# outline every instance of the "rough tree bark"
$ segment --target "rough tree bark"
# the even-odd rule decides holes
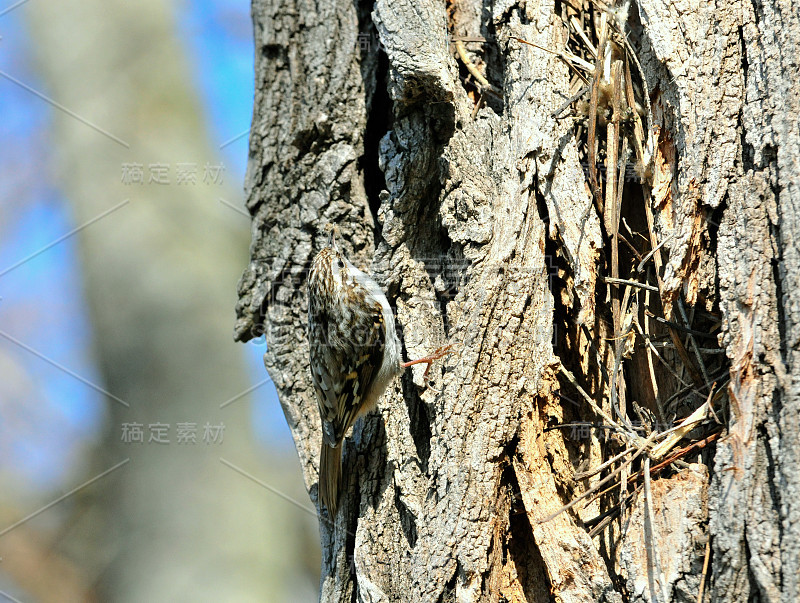
[[[797,600],[800,569],[798,402],[794,352],[800,336],[800,295],[796,230],[800,175],[800,94],[795,80],[800,14],[789,2],[724,4],[641,0],[623,20],[649,91],[653,163],[637,200],[626,190],[622,208],[628,230],[652,211],[649,230],[658,242],[659,294],[651,306],[669,319],[688,309],[721,313],[720,342],[730,363],[724,378],[723,435],[696,462],[650,483],[617,523],[590,537],[586,524],[609,506],[594,502],[540,522],[597,481],[574,480],[577,464],[592,470],[612,455],[598,437],[571,443],[565,430],[546,427],[597,415],[558,377],[559,365],[569,365],[597,401],[607,389],[596,376],[615,365],[605,346],[598,371],[595,344],[612,335],[599,279],[609,253],[608,233],[586,180],[573,124],[551,116],[570,96],[570,70],[557,56],[517,41],[561,51],[567,36],[559,2],[398,1],[301,3],[288,0],[254,0],[256,93],[246,190],[254,223],[251,262],[241,280],[236,335],[244,341],[265,330],[269,349],[265,359],[292,429],[311,498],[316,501],[320,426],[308,369],[304,276],[330,222],[338,223],[347,255],[382,281],[393,302],[408,359],[449,342],[458,352],[434,367],[432,386],[424,387],[421,367],[397,380],[372,414],[356,424],[343,453],[345,490],[335,522],[319,521],[323,553],[321,599],[327,601],[498,601],[696,600],[702,587],[705,600]],[[487,42],[468,53],[503,97],[478,101],[448,36],[482,36]],[[648,407],[679,389],[667,374],[660,385],[640,378],[637,356],[624,362],[628,391]],[[710,378],[687,360],[690,372],[710,390]],[[554,277],[569,284],[556,292]]]

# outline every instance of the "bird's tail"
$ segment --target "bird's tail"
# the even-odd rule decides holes
[[[341,477],[341,458],[342,448],[341,443],[335,447],[329,446],[323,442],[321,446],[319,474],[319,492],[322,503],[327,508],[331,518],[335,517]]]

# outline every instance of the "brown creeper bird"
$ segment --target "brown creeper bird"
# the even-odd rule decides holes
[[[357,418],[371,410],[392,379],[410,365],[421,363],[429,364],[448,353],[451,346],[440,348],[430,356],[409,362],[402,362],[401,346],[396,332],[393,314],[387,298],[376,282],[346,259],[338,249],[331,231],[328,245],[319,252],[313,261],[308,281],[308,327],[311,373],[322,423],[322,440],[319,469],[319,495],[330,515],[335,516],[341,476],[341,455],[344,436]]]

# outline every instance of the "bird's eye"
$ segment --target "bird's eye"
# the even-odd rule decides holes
[[[339,259],[337,262],[337,264],[340,269],[344,268],[344,264],[343,260]]]

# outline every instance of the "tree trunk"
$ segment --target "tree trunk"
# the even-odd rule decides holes
[[[305,275],[331,221],[340,226],[345,254],[381,281],[395,308],[407,360],[451,342],[457,352],[434,366],[428,388],[418,367],[395,381],[373,412],[355,425],[343,451],[343,493],[334,522],[321,514],[322,601],[426,601],[679,601],[711,600],[796,600],[800,570],[798,402],[793,352],[800,322],[797,252],[792,235],[797,220],[800,93],[790,73],[800,37],[799,12],[788,3],[771,5],[650,2],[603,13],[587,3],[394,1],[318,3],[314,8],[287,0],[254,0],[256,93],[246,190],[254,224],[251,262],[240,283],[237,336],[242,340],[267,333],[266,367],[275,382],[297,446],[310,496],[316,502],[320,424],[308,367]],[[576,50],[577,30],[587,33],[582,52],[591,65],[579,78],[556,53]],[[563,505],[598,484],[603,476],[615,490],[559,513]],[[687,425],[666,445],[663,432],[696,411],[704,416],[701,426]],[[567,103],[583,79],[589,84],[582,99]],[[607,179],[598,179],[596,158],[605,159]],[[604,473],[585,475],[613,458]]]

